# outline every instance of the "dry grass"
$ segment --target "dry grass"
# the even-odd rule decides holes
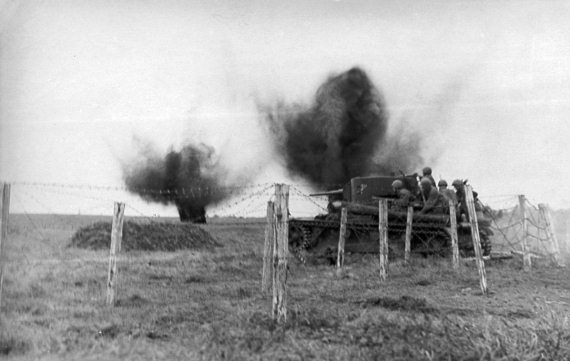
[[[11,359],[74,360],[137,360],[141,359],[196,360],[377,360],[568,360],[570,356],[570,330],[569,326],[570,296],[569,271],[540,263],[532,274],[523,273],[518,259],[487,262],[488,283],[492,293],[488,296],[481,295],[474,263],[465,263],[459,271],[452,270],[447,259],[414,259],[411,268],[397,260],[391,263],[388,281],[379,281],[377,259],[373,256],[348,256],[346,269],[340,277],[329,266],[304,266],[292,260],[288,283],[288,322],[277,326],[271,319],[271,295],[260,293],[263,225],[210,225],[205,227],[224,247],[209,251],[148,252],[134,251],[124,253],[119,260],[118,303],[114,308],[104,304],[108,251],[68,249],[69,238],[83,223],[71,218],[67,227],[51,228],[48,219],[38,219],[42,236],[23,219],[16,219],[12,225],[7,251],[9,259],[3,296],[0,341],[0,356]]]

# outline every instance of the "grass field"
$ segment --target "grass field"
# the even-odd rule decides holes
[[[187,250],[175,252],[125,252],[119,260],[118,303],[114,308],[104,305],[109,252],[68,248],[74,230],[103,218],[82,216],[31,216],[15,215],[10,218],[9,238],[6,246],[7,260],[1,308],[0,358],[19,360],[35,359],[52,360],[353,360],[570,360],[570,271],[565,268],[555,268],[547,262],[536,262],[532,273],[523,273],[520,259],[487,261],[486,266],[490,296],[481,295],[475,263],[464,261],[460,270],[452,270],[447,259],[414,259],[411,267],[404,267],[399,259],[391,261],[388,281],[380,282],[378,275],[378,259],[373,256],[348,256],[345,272],[340,278],[329,266],[305,266],[292,259],[288,279],[288,322],[277,326],[271,319],[271,295],[260,292],[263,240],[263,224],[211,224],[204,227],[224,246],[210,250]]]

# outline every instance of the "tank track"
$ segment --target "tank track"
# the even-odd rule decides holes
[[[316,220],[312,222],[304,222],[304,224],[296,224],[295,227],[300,231],[301,239],[296,242],[290,243],[290,252],[300,263],[305,264],[307,263],[307,256],[313,246],[315,246],[313,236],[313,228],[318,227],[315,229],[329,228],[333,228],[337,225],[329,221]],[[481,248],[483,256],[489,256],[492,249],[491,239],[480,231]],[[464,257],[474,257],[474,251],[470,240],[471,245],[466,248],[462,248],[460,243],[460,253]],[[445,245],[446,249],[450,251],[451,247],[451,240],[449,237]],[[364,225],[357,224],[358,229],[368,230],[369,229],[368,225]]]

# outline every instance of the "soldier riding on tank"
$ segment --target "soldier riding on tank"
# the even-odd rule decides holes
[[[404,188],[404,184],[401,180],[397,179],[392,183],[392,187],[397,197],[393,202],[392,209],[396,211],[403,211],[407,210],[408,206],[415,200],[412,194],[408,189]]]
[[[429,167],[424,167],[422,171],[422,175],[421,179],[428,179],[433,187],[434,187],[435,189],[436,185],[435,181],[432,175],[432,169]]]
[[[459,179],[455,179],[452,183],[452,185],[455,189],[457,199],[458,203],[458,211],[457,215],[460,220],[467,221],[469,220],[468,211],[466,201],[466,197],[464,187],[464,181]]]
[[[440,194],[436,188],[432,186],[432,182],[428,178],[424,177],[420,182],[420,186],[423,198],[425,200],[423,208],[420,210],[418,214],[425,214],[430,213],[441,214],[446,213],[446,204],[444,197]]]
[[[456,207],[458,203],[457,197],[456,193],[452,190],[448,189],[448,185],[446,181],[442,179],[438,183],[439,192],[442,194],[448,204],[451,199],[454,207]]]

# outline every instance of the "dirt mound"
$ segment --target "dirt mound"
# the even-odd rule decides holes
[[[210,249],[221,246],[207,231],[193,224],[181,223],[160,223],[156,222],[146,223],[139,223],[132,221],[125,221],[123,225],[123,236],[121,249],[125,251],[135,250],[156,251],[174,251],[184,249]],[[83,227],[76,231],[71,240],[70,247],[74,247],[94,250],[101,249],[109,249],[111,240],[111,232],[112,226],[111,222],[106,222],[102,221]]]

